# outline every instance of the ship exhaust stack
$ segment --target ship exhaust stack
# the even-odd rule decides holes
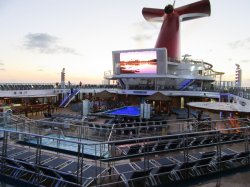
[[[155,47],[158,48],[166,48],[168,53],[168,58],[176,60],[180,60],[180,22],[194,19],[204,17],[210,16],[211,9],[209,0],[202,0],[197,2],[180,7],[174,9],[174,5],[167,5],[164,9],[148,8],[143,8],[142,13],[144,17],[147,21],[151,21],[162,22],[161,28]]]

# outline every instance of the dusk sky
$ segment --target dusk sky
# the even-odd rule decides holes
[[[60,81],[60,73],[62,69],[66,68],[66,81],[78,84],[81,80],[83,84],[92,83],[102,83],[104,71],[112,70],[112,51],[137,49],[154,47],[161,24],[144,21],[141,11],[143,7],[158,8],[163,8],[169,3],[173,3],[173,0],[107,0],[103,1],[99,0],[0,0],[0,78],[0,82],[38,82],[56,83]],[[243,86],[250,86],[250,46],[250,0],[210,0],[211,6],[211,16],[181,23],[181,54],[191,54],[194,59],[200,59],[213,64],[215,70],[225,72],[224,80],[234,80],[235,64],[239,64],[243,71]],[[175,7],[184,5],[197,1],[193,0],[176,0]]]
[[[120,60],[123,61],[132,61],[130,60],[134,61],[135,60],[146,61],[158,58],[156,56],[156,54],[157,56],[156,51],[142,51],[138,52],[126,52],[120,53]]]

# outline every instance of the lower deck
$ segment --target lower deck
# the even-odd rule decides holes
[[[130,123],[126,122],[126,127],[121,121],[116,123],[117,127],[105,128],[98,126],[97,122],[88,121],[81,124],[65,126],[65,124],[69,124],[69,119],[65,120],[60,127],[60,123],[53,121],[54,128],[52,128],[50,121],[37,121],[29,120],[15,116],[9,116],[1,121],[2,128],[0,130],[1,139],[0,146],[0,155],[1,179],[8,181],[15,181],[17,185],[36,186],[129,186],[167,186],[199,185],[200,182],[205,183],[212,179],[249,170],[250,153],[249,146],[250,133],[249,120],[245,119],[226,120],[214,120],[196,123],[190,119],[178,121],[165,120],[161,121],[142,121],[138,122],[134,121]],[[76,147],[75,154],[70,154],[66,151],[60,151],[68,147]],[[97,137],[101,137],[102,141],[97,142],[81,141]],[[53,142],[54,147],[49,149],[43,145],[47,142]],[[134,133],[130,136],[124,132],[119,135],[118,130],[124,131],[128,130]],[[91,148],[92,158],[85,155]],[[52,136],[48,129],[59,134]],[[69,139],[65,137],[75,135],[75,139]],[[33,144],[27,144],[31,139]],[[72,122],[76,120],[72,118]],[[195,124],[197,128],[193,128]]]

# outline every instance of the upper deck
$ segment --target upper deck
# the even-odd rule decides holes
[[[70,86],[66,84],[65,89],[61,89],[61,86],[53,83],[49,84],[33,83],[0,83],[0,98],[12,98],[45,97],[56,97],[60,94],[66,94],[72,88],[76,88],[80,89],[80,94],[90,93],[94,94],[102,91],[107,90],[110,92],[118,94],[141,95],[151,95],[157,91],[164,92],[165,95],[174,96],[193,96],[202,97],[219,98],[221,93],[231,94],[250,99],[250,88],[246,87],[225,86],[225,85],[214,84],[213,86],[209,85],[201,87],[189,87],[188,89],[180,90],[176,87],[164,86],[159,86],[143,84],[134,85],[130,85],[127,89],[122,87],[118,85],[106,85],[86,84],[80,85],[82,86],[71,84]]]

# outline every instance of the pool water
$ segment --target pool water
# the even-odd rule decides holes
[[[140,116],[140,107],[138,106],[128,106],[124,107],[112,110],[105,112],[105,114],[109,115],[124,116],[130,116],[135,117]]]
[[[67,151],[78,152],[78,144],[73,142],[67,142],[67,140],[70,141],[80,142],[83,143],[83,153],[91,156],[106,157],[108,157],[109,156],[108,151],[108,146],[105,144],[101,144],[101,142],[93,141],[92,140],[80,139],[76,137],[70,137],[64,136],[66,137],[60,137],[61,141],[56,139],[51,139],[54,138],[58,138],[58,135],[56,134],[50,134],[49,133],[48,138],[44,137],[42,139],[42,145],[45,146],[57,149],[59,149]],[[25,141],[28,143],[35,144],[37,144],[37,140],[35,139],[30,139]]]

